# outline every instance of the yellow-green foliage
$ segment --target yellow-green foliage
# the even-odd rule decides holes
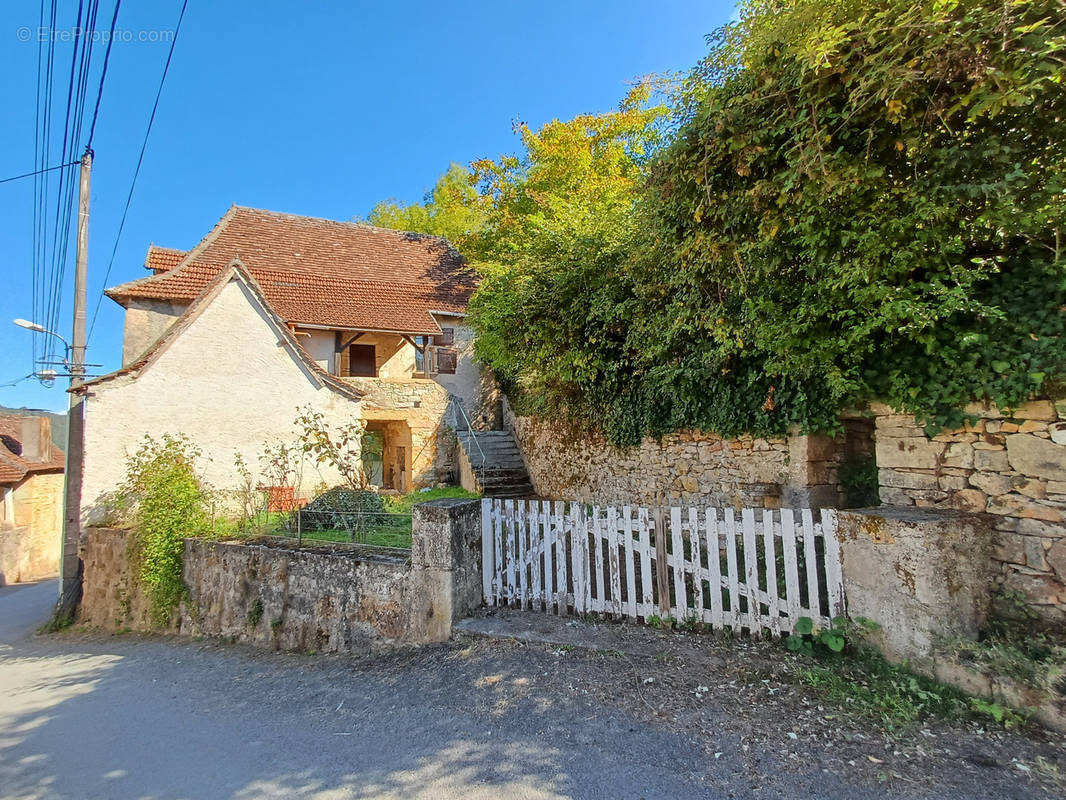
[[[1058,0],[749,0],[732,23],[709,37],[710,52],[675,92],[669,110],[653,103],[647,87],[637,87],[617,111],[551,122],[536,131],[520,124],[521,150],[514,156],[475,162],[461,193],[434,192],[421,216],[474,218],[456,242],[484,276],[470,308],[480,358],[491,366],[518,409],[567,417],[601,428],[616,444],[690,427],[730,434],[835,429],[840,407],[880,398],[933,426],[962,424],[962,408],[972,399],[991,399],[1004,408],[1061,389],[1066,365],[1066,90],[1066,16]],[[396,222],[443,228],[412,213]]]

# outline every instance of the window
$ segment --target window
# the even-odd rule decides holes
[[[349,364],[348,375],[354,377],[377,377],[376,356],[376,350],[374,345],[360,344],[352,344],[349,348]]]
[[[416,344],[415,353],[415,374],[426,375],[428,371],[426,361],[426,348],[428,345],[430,337],[424,336],[415,336],[414,339]]]

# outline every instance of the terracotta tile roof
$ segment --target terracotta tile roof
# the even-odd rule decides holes
[[[161,247],[150,243],[146,256],[144,265],[145,269],[152,270],[156,274],[167,271],[181,263],[188,254],[188,251]]]
[[[181,317],[164,332],[138,360],[116,371],[84,382],[81,387],[88,387],[128,374],[134,375],[147,366],[190,326],[201,310],[209,304],[229,280],[239,279],[249,287],[285,343],[293,353],[320,382],[335,392],[353,400],[359,400],[364,395],[361,391],[324,370],[300,344],[285,321],[267,301],[264,290],[239,259],[235,258],[230,264],[212,276],[202,291],[193,298]]]
[[[22,421],[28,418],[18,415],[0,415],[0,484],[18,483],[27,473],[64,471],[65,466],[64,452],[53,444],[51,448],[51,459],[43,462],[32,462],[22,458]]]
[[[123,305],[134,298],[190,302],[236,257],[260,285],[270,306],[288,323],[419,333],[440,332],[430,311],[464,313],[476,282],[473,271],[445,239],[376,227],[233,206],[203,241],[171,269],[109,289],[106,294]]]

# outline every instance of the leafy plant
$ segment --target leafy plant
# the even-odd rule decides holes
[[[130,539],[131,563],[135,565],[148,598],[153,622],[159,625],[165,624],[185,592],[182,572],[184,539],[201,535],[209,526],[213,493],[197,474],[196,465],[202,453],[185,435],[163,434],[158,440],[146,435],[139,449],[127,458],[127,472],[125,482],[119,491],[132,523]]]
[[[858,648],[852,652],[827,660],[817,660],[796,671],[796,681],[816,689],[827,701],[839,706],[849,714],[855,714],[879,721],[889,730],[906,729],[921,720],[933,716],[951,720],[975,718],[993,721],[1009,728],[1026,724],[1027,718],[1022,714],[996,703],[970,696],[959,690],[910,671],[902,666],[891,664],[878,654],[868,649]]]
[[[262,618],[264,610],[262,599],[257,596],[249,606],[247,612],[247,620],[250,627],[255,628]]]
[[[361,420],[355,420],[335,428],[326,422],[323,414],[309,407],[300,410],[296,425],[300,431],[299,452],[311,456],[318,465],[328,465],[334,468],[351,490],[367,490],[369,482],[363,463],[366,423]]]
[[[786,648],[792,651],[812,656],[818,648],[836,654],[843,652],[846,646],[854,647],[865,636],[877,629],[877,624],[863,617],[858,617],[853,621],[843,616],[832,618],[830,626],[820,629],[810,617],[803,616],[797,619],[793,633],[785,638]]]
[[[244,533],[253,529],[256,525],[256,521],[264,510],[264,494],[259,488],[243,456],[238,451],[234,457],[234,469],[240,480],[238,486],[233,492],[237,508],[236,529],[238,533]]]
[[[747,0],[733,22],[709,37],[710,51],[663,107],[649,86],[636,87],[615,112],[550,123],[535,131],[520,123],[519,155],[475,162],[470,175],[449,171],[453,193],[434,190],[421,223],[410,207],[394,223],[435,230],[454,211],[463,248],[483,275],[470,307],[479,357],[494,369],[518,411],[567,418],[604,431],[611,442],[623,445],[683,428],[776,436],[792,429],[836,431],[839,408],[876,398],[913,413],[929,427],[960,424],[967,401],[987,398],[1006,408],[1060,385],[1066,366],[1066,268],[1062,222],[1066,208],[1066,93],[1062,92],[1066,32],[1058,0],[875,0],[871,2]]]
[[[846,506],[852,508],[876,506],[880,504],[879,489],[879,476],[876,460],[871,454],[861,456],[850,456],[841,463],[839,470],[839,483],[844,494]]]

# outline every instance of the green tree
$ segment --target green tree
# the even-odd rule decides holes
[[[876,395],[933,423],[958,423],[967,400],[987,397],[1010,407],[1043,390],[1064,365],[1064,263],[1061,243],[1066,164],[1066,96],[1063,89],[1066,18],[1056,0],[948,0],[849,2],[834,0],[754,0],[745,5],[739,24],[725,28],[683,92],[677,136],[656,164],[646,202],[667,250],[665,260],[646,261],[637,284],[656,286],[663,302],[646,306],[644,333],[669,325],[674,336],[656,339],[655,358],[730,370],[742,384],[762,376],[803,389],[784,404],[778,392],[773,416],[820,427],[841,403]],[[764,385],[743,401],[749,412],[765,405]]]
[[[403,204],[393,199],[380,202],[374,206],[366,219],[368,223],[382,227],[442,236],[466,255],[477,251],[479,237],[483,232],[486,223],[487,203],[478,191],[474,174],[466,167],[453,163],[425,196],[422,203]]]
[[[602,427],[616,443],[690,426],[726,433],[783,433],[791,426],[832,431],[840,407],[878,396],[934,425],[959,423],[966,401],[987,397],[1008,408],[1039,392],[1051,391],[1066,362],[1062,236],[1066,110],[1062,5],[1054,0],[876,0],[754,0],[743,7],[740,21],[711,36],[711,51],[676,94],[671,140],[650,159],[634,159],[633,171],[649,176],[633,203],[598,204],[588,227],[543,225],[526,192],[497,192],[516,213],[491,217],[492,234],[519,254],[487,279],[472,308],[482,357],[543,408]],[[569,187],[580,190],[581,166]],[[522,179],[530,168],[516,161]],[[592,219],[604,221],[598,237]]]
[[[492,202],[482,249],[481,284],[471,304],[471,318],[478,331],[477,348],[480,358],[492,366],[516,403],[545,414],[566,410],[580,417],[625,377],[630,359],[626,353],[627,305],[634,295],[627,266],[637,235],[635,209],[648,158],[662,139],[666,108],[655,100],[654,86],[645,82],[632,88],[617,111],[550,122],[538,130],[519,125],[522,154],[474,163],[481,190]]]

